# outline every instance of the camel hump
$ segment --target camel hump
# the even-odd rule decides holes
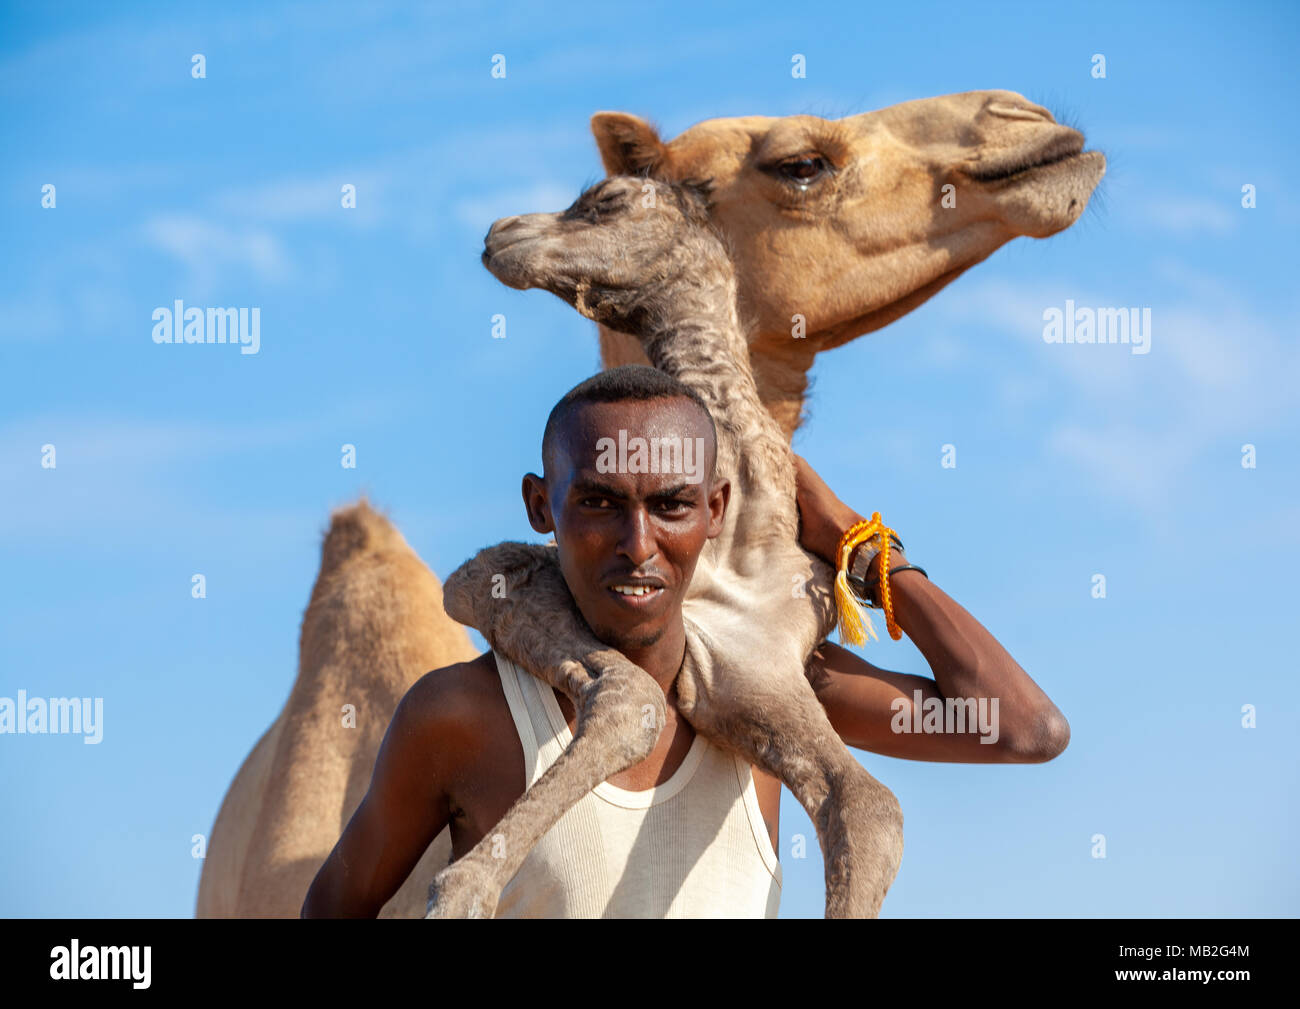
[[[350,558],[363,553],[381,553],[393,551],[410,552],[409,544],[388,518],[371,506],[364,494],[356,503],[334,510],[331,514],[331,524],[324,536],[320,574],[324,575],[339,568]]]

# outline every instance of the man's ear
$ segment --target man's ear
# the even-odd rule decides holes
[[[521,489],[528,519],[535,532],[542,533],[554,532],[554,525],[550,510],[549,499],[544,478],[532,473],[528,473],[523,477]]]
[[[729,480],[724,478],[714,482],[711,488],[708,500],[710,515],[708,538],[712,539],[719,535],[724,527],[726,511],[729,501],[731,487]]]
[[[653,126],[643,119],[626,113],[600,112],[592,116],[591,126],[607,175],[636,175],[652,171],[662,158],[665,148]]]

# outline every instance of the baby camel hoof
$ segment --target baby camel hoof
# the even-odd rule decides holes
[[[499,895],[495,890],[488,873],[479,867],[463,859],[446,867],[436,875],[430,885],[427,918],[494,918]]]

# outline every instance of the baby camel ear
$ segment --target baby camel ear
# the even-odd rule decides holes
[[[653,126],[639,117],[625,113],[601,112],[592,116],[591,126],[607,175],[635,175],[652,171],[661,158],[665,148]]]

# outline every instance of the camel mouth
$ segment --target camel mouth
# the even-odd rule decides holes
[[[1081,137],[1067,138],[1030,158],[1021,157],[1015,161],[996,163],[983,168],[967,170],[965,174],[974,181],[988,183],[1015,180],[1042,169],[1065,164],[1091,153],[1083,150],[1084,142]]]
[[[483,265],[492,273],[509,286],[518,286],[502,275],[511,272],[512,256],[508,254],[517,247],[534,240],[539,236],[535,219],[554,215],[533,214],[512,216],[499,219],[490,227],[484,238],[484,246],[480,257]]]
[[[480,257],[483,266],[502,283],[509,287],[520,290],[525,290],[532,286],[520,270],[520,264],[511,257],[504,254],[513,246],[521,243],[524,239],[518,238],[503,243],[495,242],[490,236]]]

